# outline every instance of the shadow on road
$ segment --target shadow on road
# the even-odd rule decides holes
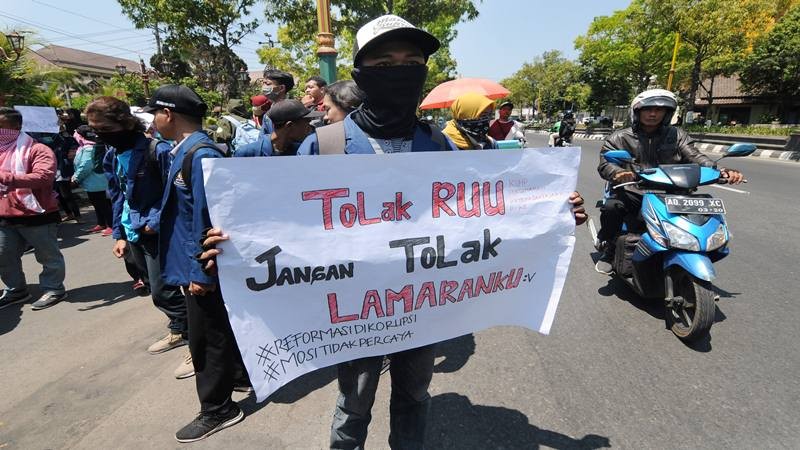
[[[476,346],[473,333],[438,343],[436,350],[436,357],[444,356],[445,359],[436,364],[434,367],[434,373],[450,373],[455,372],[463,367],[474,353]]]
[[[102,307],[110,306],[119,302],[131,299],[137,297],[136,293],[132,290],[130,282],[123,282],[103,283],[94,285],[68,289],[68,296],[65,301],[72,303],[79,303],[100,302],[100,303],[89,305],[80,309],[80,311],[88,311]]]
[[[663,301],[648,299],[643,299],[636,294],[625,282],[615,277],[609,277],[607,285],[598,289],[598,294],[605,297],[616,297],[626,302],[647,313],[652,317],[661,321],[665,320]]]
[[[0,310],[0,336],[1,336],[11,331],[20,323],[24,304],[15,304]],[[33,299],[29,300],[33,302]]]
[[[503,448],[513,448],[538,449],[542,447],[557,449],[590,449],[611,448],[609,437],[592,434],[586,435],[579,440],[555,431],[543,429],[529,423],[527,416],[516,410],[502,407],[473,405],[468,397],[453,393],[445,393],[432,398],[431,413],[426,439],[426,447],[435,448],[470,449]]]
[[[84,214],[81,220],[86,220],[86,223],[78,224],[71,222],[61,223],[58,230],[59,244],[59,248],[63,250],[69,248],[76,246],[84,242],[89,240],[80,236],[88,234],[85,230],[86,228],[91,227],[91,225],[87,226],[88,223],[95,223],[89,220],[91,216]],[[109,250],[113,243],[109,240]]]
[[[300,377],[294,380],[277,391],[269,398],[269,401],[275,403],[293,403],[303,398],[313,392],[326,386],[337,379],[337,370],[335,365],[311,372]]]
[[[0,336],[1,336],[13,330],[21,321],[22,311],[24,306],[33,302],[38,298],[41,292],[38,283],[33,284],[29,283],[28,285],[28,289],[32,297],[26,302],[9,306],[0,310]]]

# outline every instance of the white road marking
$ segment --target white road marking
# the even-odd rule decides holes
[[[751,193],[750,192],[729,187],[720,185],[711,185],[709,186],[713,187],[730,191],[748,195]]]
[[[595,246],[596,248],[598,244],[597,239],[597,231],[596,227],[592,218],[588,219],[587,224],[591,234],[591,237]]]

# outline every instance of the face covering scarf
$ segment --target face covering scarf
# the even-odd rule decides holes
[[[20,130],[10,129],[0,129],[0,152],[4,152],[8,150],[12,150],[16,148],[16,143],[18,138],[20,134]]]
[[[353,69],[352,76],[357,85],[365,92],[366,98],[361,107],[353,112],[351,116],[357,125],[370,137],[386,139],[399,138],[410,138],[413,134],[414,128],[417,122],[416,112],[420,101],[428,71],[427,66],[423,65],[404,65],[387,67],[375,66],[361,67]]]
[[[115,148],[119,152],[123,152],[131,149],[135,145],[139,132],[132,130],[124,130],[126,131],[110,132],[95,132],[101,142]]]
[[[449,121],[443,131],[456,145],[460,149],[469,149],[484,148],[478,142],[486,140],[485,136],[488,131],[490,121],[493,116],[492,106],[494,102],[483,95],[475,93],[466,93],[457,98],[450,107],[453,119]]]
[[[31,137],[26,134],[22,133],[18,130],[0,129],[0,166],[2,170],[21,175],[29,172],[30,160],[30,152],[35,142]],[[41,207],[31,189],[25,188],[19,188],[13,189],[0,183],[0,195],[6,195],[15,199],[14,203],[27,210],[34,213],[40,214],[46,211]],[[13,140],[9,141],[13,136]]]

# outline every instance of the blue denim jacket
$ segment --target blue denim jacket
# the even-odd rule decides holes
[[[185,153],[197,144],[202,142],[214,147],[214,142],[204,131],[196,131],[179,144],[167,177],[161,205],[161,231],[159,235],[162,276],[167,284],[186,287],[192,282],[207,284],[216,284],[216,278],[205,274],[200,263],[195,257],[201,250],[200,243],[203,231],[211,226],[203,181],[202,159],[222,157],[221,152],[205,148],[200,149],[193,154],[192,174],[180,174]],[[183,180],[187,176],[191,177],[192,191],[188,190]]]
[[[148,165],[148,156],[150,140],[144,134],[140,134],[133,147],[124,185],[118,174],[118,162],[115,154],[119,151],[111,146],[104,159],[104,172],[108,182],[108,190],[112,205],[113,217],[112,226],[114,239],[125,239],[125,232],[121,222],[124,203],[127,199],[130,210],[129,214],[131,226],[134,230],[139,230],[146,226],[158,232],[159,228],[161,207],[161,201],[165,176],[170,164],[170,154],[171,146],[163,141],[156,146],[156,153],[157,163]]]
[[[268,135],[265,139],[259,138],[257,141],[243,145],[237,148],[233,154],[234,157],[245,157],[268,156],[273,156],[273,149],[270,137]]]
[[[375,152],[365,132],[359,128],[349,115],[344,119],[345,139],[345,153],[350,154],[374,154]],[[411,152],[428,151],[437,151],[441,150],[438,144],[433,141],[428,131],[417,125],[414,131]],[[303,142],[297,152],[298,155],[315,155],[319,154],[319,147],[316,133],[311,133]],[[451,150],[455,151],[458,149],[446,135],[444,137]]]
[[[233,156],[238,157],[271,156],[273,153],[273,149],[271,141],[271,135],[274,130],[273,124],[265,112],[262,118],[262,127],[258,139],[254,142],[240,146],[234,152]]]

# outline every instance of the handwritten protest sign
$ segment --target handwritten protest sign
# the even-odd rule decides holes
[[[23,121],[22,132],[28,132],[58,133],[60,129],[57,115],[54,107],[32,106],[25,106],[15,105],[14,109],[18,110],[23,116]]]
[[[497,325],[520,325],[546,334],[551,326],[574,246],[574,222],[567,199],[576,184],[579,150],[574,148],[520,150],[259,158],[205,159],[203,165],[211,220],[230,236],[218,261],[221,287],[234,333],[259,401],[293,379],[312,370],[348,360],[391,353],[438,342]]]

